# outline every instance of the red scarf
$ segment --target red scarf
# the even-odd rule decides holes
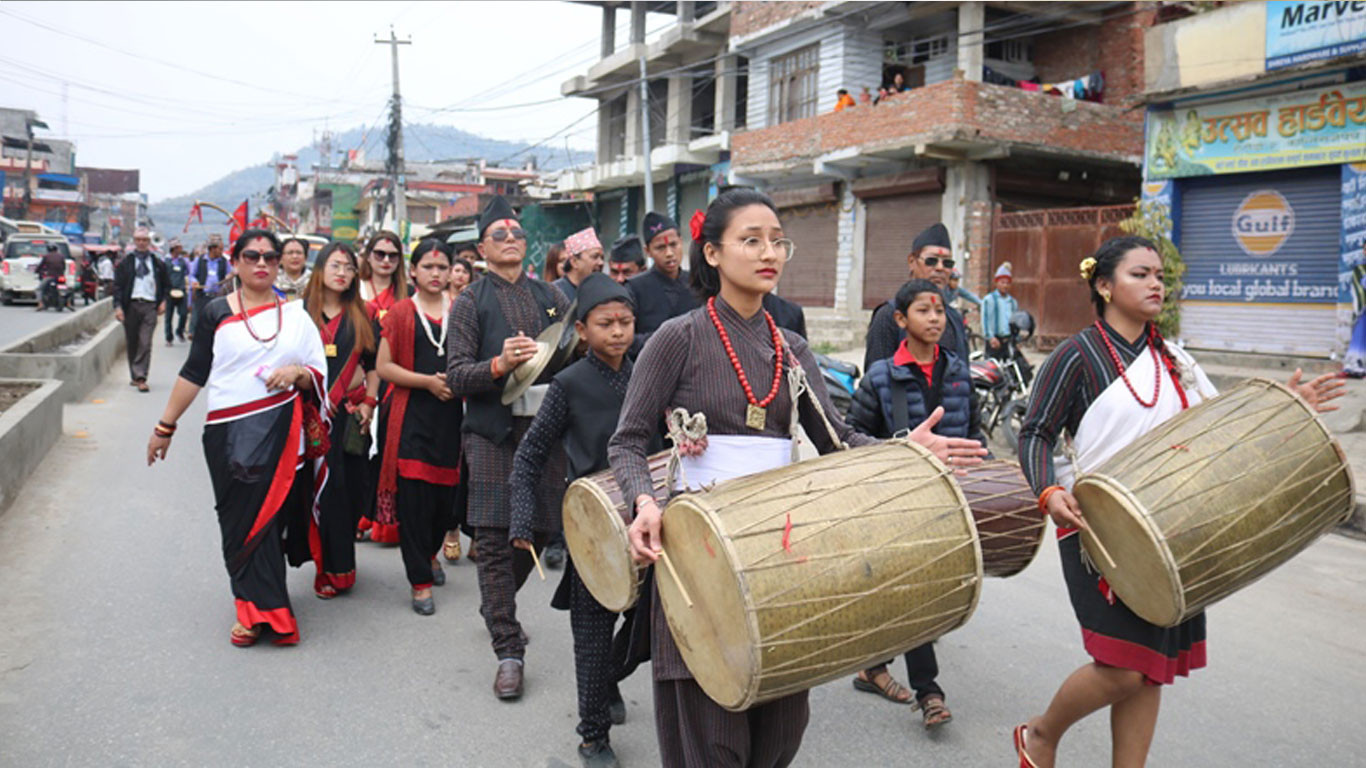
[[[398,467],[398,452],[402,426],[411,392],[409,388],[390,384],[387,397],[389,404],[385,429],[385,440],[378,485],[378,519],[393,519],[395,494],[397,489]],[[414,343],[416,328],[416,307],[411,298],[398,303],[384,315],[381,321],[383,338],[388,340],[392,363],[411,371],[414,366]]]

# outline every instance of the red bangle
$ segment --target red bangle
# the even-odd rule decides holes
[[[1047,504],[1050,497],[1055,491],[1065,490],[1062,486],[1056,485],[1045,488],[1041,493],[1038,500],[1038,504],[1040,512],[1044,517],[1048,517]]]
[[[363,404],[369,406],[373,407],[377,405],[377,398],[370,396],[366,396],[363,401]]]
[[[496,356],[491,359],[490,367],[493,378],[501,378],[502,374],[499,365],[500,359]]]

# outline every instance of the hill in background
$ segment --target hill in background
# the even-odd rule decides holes
[[[492,139],[447,126],[418,124],[405,126],[405,156],[410,163],[484,157],[492,165],[519,166],[534,156],[538,168],[550,170],[593,161],[593,152],[568,151],[563,147],[543,146],[530,149],[530,144]],[[206,200],[231,211],[245,199],[261,195],[274,183],[273,163],[265,160],[262,164],[237,170],[188,194],[165,199],[149,206],[149,214],[157,229],[168,237],[179,236],[194,200]],[[363,147],[366,157],[373,162],[385,156],[383,127],[368,131],[358,128],[336,134],[333,140],[334,163],[349,150]],[[318,149],[310,146],[297,149],[300,170],[308,175],[321,158]],[[204,219],[209,231],[226,233],[226,227],[217,225],[222,217],[208,210]],[[185,239],[199,241],[205,230],[195,223]]]

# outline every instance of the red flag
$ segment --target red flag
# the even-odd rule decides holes
[[[261,212],[256,219],[252,220],[250,224],[251,228],[256,228],[269,229],[269,223],[263,212]]]
[[[182,233],[187,233],[191,221],[198,217],[199,222],[202,224],[202,210],[199,203],[197,201],[192,208]]]
[[[244,200],[235,210],[231,218],[231,223],[228,241],[233,244],[237,239],[248,227],[248,201]]]

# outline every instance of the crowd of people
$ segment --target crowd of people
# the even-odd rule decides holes
[[[666,447],[661,415],[679,408],[706,417],[707,437],[674,444],[691,487],[786,464],[798,422],[822,454],[903,435],[960,472],[986,457],[967,368],[968,331],[954,303],[952,246],[946,228],[936,223],[909,244],[909,281],[872,317],[864,376],[847,422],[832,405],[806,338],[803,311],[773,292],[799,245],[786,237],[776,205],[756,189],[729,188],[689,220],[688,270],[679,225],[663,213],[647,212],[639,231],[606,247],[591,228],[570,235],[547,259],[542,281],[527,275],[527,234],[510,204],[496,197],[479,216],[477,239],[466,247],[426,238],[409,250],[393,232],[378,232],[359,249],[334,241],[306,265],[307,244],[253,228],[236,237],[225,260],[221,241],[194,261],[153,259],[142,244],[115,269],[116,301],[129,333],[132,382],[145,392],[152,324],[176,289],[192,299],[191,349],[147,446],[149,464],[166,456],[186,410],[203,389],[208,399],[203,441],[235,609],[231,644],[298,644],[301,635],[285,585],[286,565],[315,564],[314,595],[336,600],[357,587],[356,541],[397,544],[416,614],[431,615],[445,577],[439,557],[460,558],[460,531],[469,536],[493,658],[492,694],[509,702],[523,693],[528,638],[517,618],[517,593],[561,529],[561,504],[568,482],[610,469],[632,509],[631,548],[642,568],[660,560],[662,508],[674,491],[657,492],[647,458]],[[1163,341],[1152,322],[1162,303],[1161,263],[1151,242],[1131,237],[1109,241],[1081,269],[1096,304],[1097,322],[1060,347],[1041,368],[1021,441],[1021,461],[1043,513],[1057,522],[1069,592],[1092,662],[1067,679],[1044,714],[1015,729],[1014,752],[1021,766],[1049,766],[1068,726],[1099,708],[1111,707],[1116,765],[1142,765],[1155,727],[1161,686],[1205,664],[1203,616],[1173,629],[1156,628],[1129,612],[1083,564],[1075,533],[1085,522],[1070,492],[1071,470],[1054,469],[1053,448],[1064,433],[1085,442],[1122,422],[1128,441],[1214,391],[1190,356]],[[652,662],[654,719],[662,763],[669,766],[784,766],[797,755],[809,715],[806,690],[738,712],[711,701],[693,677],[668,627],[649,569],[639,603],[620,616],[596,602],[569,557],[551,605],[569,612],[577,689],[579,754],[586,766],[618,765],[609,733],[627,714],[617,685],[644,660]],[[931,643],[906,653],[909,690],[881,663],[857,674],[854,687],[921,710],[924,728],[940,728],[951,720]],[[1006,265],[981,306],[991,349],[1014,307]],[[570,323],[582,341],[565,360],[532,376],[523,367],[547,354],[537,337]],[[1290,385],[1321,410],[1341,391],[1327,376],[1301,385],[1297,375]]]

